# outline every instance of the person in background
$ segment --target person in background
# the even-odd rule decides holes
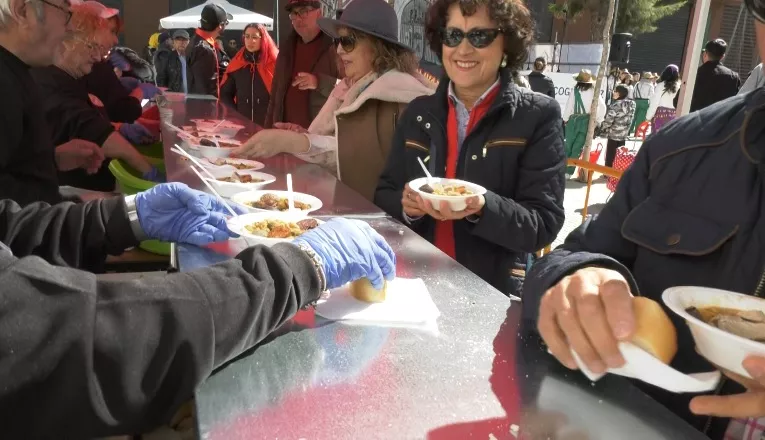
[[[169,92],[184,93],[188,93],[186,50],[190,40],[188,32],[184,30],[175,30],[172,35],[172,48],[160,48],[155,55],[154,65],[157,73],[157,86],[167,88]]]
[[[531,90],[531,87],[528,80],[525,76],[520,74],[517,70],[515,70],[511,72],[512,80],[515,85],[520,88],[524,88],[530,90]]]
[[[289,0],[286,7],[294,31],[281,43],[275,71],[271,97],[264,127],[273,128],[276,123],[288,123],[307,129],[325,104],[340,77],[337,56],[332,39],[320,31],[317,21],[321,16],[321,3],[317,0]]]
[[[41,94],[29,72],[30,67],[40,67],[52,64],[57,50],[66,34],[71,15],[68,4],[63,0],[50,0],[46,3],[21,0],[4,0],[0,9],[0,92],[3,100],[0,121],[0,130],[3,134],[3,142],[0,151],[0,198],[15,200],[20,205],[25,206],[33,202],[42,201],[53,204],[61,202],[63,198],[59,191],[57,171],[67,171],[79,168],[94,171],[101,165],[103,154],[97,145],[77,138],[55,147],[45,118]]]
[[[634,119],[632,125],[629,129],[630,133],[634,133],[637,127],[646,120],[646,115],[649,105],[649,100],[653,94],[655,86],[653,82],[653,74],[650,72],[644,72],[639,82],[635,85],[633,94],[636,107],[634,114]]]
[[[243,33],[244,46],[233,56],[222,81],[220,99],[260,126],[264,125],[269,104],[277,58],[279,52],[273,40],[263,25],[253,23],[246,26]]]
[[[139,123],[113,125],[108,118],[106,111],[99,99],[88,94],[86,86],[80,79],[91,71],[92,65],[104,57],[107,50],[95,42],[95,35],[105,24],[105,19],[93,14],[85,4],[76,4],[71,7],[73,15],[69,26],[72,30],[61,44],[53,66],[32,69],[32,76],[43,95],[44,109],[51,136],[55,144],[61,144],[72,139],[84,139],[101,146],[104,157],[121,159],[143,175],[143,179],[155,181],[163,179],[161,175],[126,139],[136,143],[153,138],[150,132]],[[94,175],[82,170],[75,170],[59,173],[59,180],[62,184],[85,189],[108,192],[115,189],[115,180],[108,168],[107,160]]]
[[[340,20],[319,19],[321,30],[338,42],[337,53],[345,66],[346,77],[336,86],[329,99],[308,129],[278,125],[288,129],[268,129],[260,131],[234,153],[257,157],[268,156],[283,152],[291,153],[311,163],[318,163],[368,200],[372,201],[393,140],[397,122],[409,102],[418,97],[432,94],[436,87],[417,72],[417,60],[412,50],[398,41],[398,22],[394,9],[384,0],[355,0],[345,8]]]
[[[607,90],[606,91],[606,103],[610,104],[612,93],[616,85],[620,83],[620,79],[621,75],[620,69],[614,66],[609,73],[606,83]]]
[[[528,74],[528,81],[532,90],[536,92],[544,94],[553,98],[555,98],[555,87],[552,79],[544,74],[547,65],[544,57],[539,57],[534,60],[533,71]]]
[[[628,98],[632,99],[634,91],[634,83],[632,74],[626,68],[621,71],[620,79],[619,83],[626,86],[629,90],[629,94]]]
[[[738,74],[722,64],[727,48],[727,43],[720,38],[707,42],[702,57],[703,63],[698,69],[689,112],[697,111],[723,100],[736,95],[741,85],[740,79]]]
[[[699,286],[757,295],[761,285],[765,250],[763,246],[765,195],[762,190],[762,172],[765,150],[762,140],[765,127],[765,92],[762,88],[748,94],[734,97],[674,121],[644,142],[631,166],[625,171],[614,194],[600,213],[570,234],[563,245],[535,262],[524,286],[523,320],[534,320],[550,352],[569,368],[575,369],[572,349],[595,374],[625,364],[616,343],[631,340],[636,328],[631,296],[645,296],[662,304],[661,294],[673,286]],[[756,380],[747,382],[748,390],[736,383],[735,375],[721,382],[712,395],[676,394],[635,380],[634,384],[711,439],[760,439],[765,425],[765,358],[749,356],[742,365]],[[670,366],[683,373],[711,371],[714,367],[699,354],[690,331],[684,320],[664,307],[677,330],[678,351]],[[765,30],[765,4],[747,1],[746,5],[761,31]],[[765,59],[765,40],[759,39],[760,55]]]
[[[150,61],[141,58],[137,52],[127,47],[119,46],[114,46],[108,54],[108,59],[116,69],[120,69],[120,77],[124,78],[127,77],[133,78],[140,82],[155,84],[156,78],[156,74],[153,66]]]
[[[142,99],[152,99],[159,91],[151,83],[127,91],[115,74],[114,67],[109,60],[104,59],[94,63],[90,72],[79,80],[84,83],[89,93],[97,97],[104,105],[110,120],[114,122],[132,123],[140,118],[143,110],[141,104]],[[117,9],[107,7],[96,1],[90,0],[82,3],[81,8],[103,19],[104,26],[98,29],[94,37],[94,42],[108,51],[117,44],[119,35],[123,28],[123,23]]]
[[[678,66],[673,64],[667,66],[662,73],[654,93],[651,97],[648,109],[646,115],[646,119],[652,122],[652,133],[657,132],[668,122],[674,119],[676,115],[675,104],[676,97],[679,91],[681,82],[680,79]]]
[[[230,39],[226,48],[226,52],[229,57],[229,58],[233,58],[237,53],[239,50],[239,48],[236,40],[232,39]]]
[[[564,222],[563,195],[565,184],[565,164],[560,107],[553,98],[514,86],[511,72],[523,65],[534,36],[534,19],[522,0],[435,0],[428,9],[425,31],[430,48],[441,60],[446,72],[435,94],[418,98],[411,102],[397,125],[390,154],[375,194],[375,203],[504,294],[519,295],[529,256],[553,241]],[[454,213],[444,201],[437,211],[407,183],[424,175],[417,158],[425,161],[432,176],[462,179],[486,187],[486,194],[469,198],[466,209]],[[345,15],[357,0],[347,7]]]
[[[567,157],[575,159],[581,155],[587,134],[590,116],[591,104],[594,98],[594,87],[595,79],[589,69],[584,69],[574,76],[576,84],[573,92],[569,97],[563,111],[562,118],[565,124],[565,149]],[[602,123],[605,117],[606,107],[604,99],[598,95],[598,105],[595,117],[598,125]],[[573,174],[575,167],[568,167],[567,174]],[[626,77],[632,78],[627,71]]]
[[[217,41],[219,37],[225,29],[228,23],[233,17],[220,6],[213,3],[207,3],[201,13],[200,25],[187,49],[188,80],[188,93],[193,94],[220,96],[220,80],[223,72],[220,67],[223,64],[228,64],[229,59]]]
[[[623,85],[617,85],[613,92],[612,102],[609,106],[604,120],[600,127],[601,135],[608,139],[607,143],[605,161],[605,166],[612,167],[616,156],[617,149],[625,144],[623,143],[629,134],[633,121],[635,118],[636,104],[634,100],[628,99],[628,89]]]
[[[160,24],[157,32],[153,33],[149,38],[146,48],[144,50],[144,55],[147,60],[153,60],[153,57],[160,45],[159,40],[160,36],[164,30]]]
[[[226,228],[226,212],[217,199],[178,183],[158,185],[134,196],[110,198],[81,204],[63,203],[52,207],[39,203],[23,209],[10,200],[0,201],[0,274],[4,286],[0,325],[0,346],[14,348],[3,353],[0,375],[0,407],[4,437],[15,439],[69,438],[86,439],[147,432],[168,420],[214,370],[255,346],[304,307],[316,302],[324,290],[336,288],[365,277],[378,289],[396,274],[396,258],[388,243],[365,222],[336,218],[286,244],[249,247],[230,260],[190,272],[115,280],[101,280],[88,268],[102,265],[107,255],[119,254],[146,238],[199,245],[225,240],[234,235]]]

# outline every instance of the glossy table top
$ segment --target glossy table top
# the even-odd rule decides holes
[[[532,324],[520,322],[520,303],[514,303],[410,230],[381,214],[379,210],[322,170],[292,158],[281,157],[266,161],[266,172],[279,176],[278,189],[284,172],[292,172],[297,185],[322,199],[324,206],[320,214],[349,214],[367,221],[386,238],[398,255],[398,277],[423,279],[441,314],[436,328],[377,327],[328,322],[310,310],[303,311],[262,344],[217,371],[197,390],[196,400],[200,439],[465,439],[518,439],[518,428],[528,438],[573,439],[698,439],[706,438],[622,378],[609,376],[592,385],[581,373],[568,371],[547,354],[534,334]],[[185,245],[177,246],[177,264],[183,272],[231,258],[246,246],[243,240],[234,240],[204,249]],[[186,108],[174,112],[174,123],[179,126],[181,110],[195,117],[210,117],[221,111],[218,106],[191,100],[170,105]],[[168,177],[200,188],[199,181],[185,170],[186,164],[168,155]]]

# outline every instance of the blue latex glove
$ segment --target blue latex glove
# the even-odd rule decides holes
[[[142,175],[142,179],[146,180],[159,183],[163,183],[166,181],[166,177],[159,169],[154,166],[152,166],[150,170]]]
[[[122,123],[119,129],[120,134],[133,144],[143,145],[152,143],[156,141],[154,135],[145,127],[139,123],[131,123],[133,124]]]
[[[136,78],[124,76],[120,78],[120,81],[125,88],[130,92],[131,92],[142,83]]]
[[[384,285],[384,280],[392,280],[395,276],[396,259],[393,251],[382,236],[380,235],[365,222],[340,218],[336,218],[300,236],[292,242],[296,245],[303,243],[311,247],[323,260],[323,267],[327,282],[327,289],[336,288],[353,281],[366,277],[377,290],[382,289]]]
[[[218,241],[224,241],[237,235],[228,230],[226,223],[226,216],[228,212],[218,199],[205,193],[194,190],[181,183],[160,184],[146,191],[137,194],[135,200],[138,219],[145,234],[152,239],[181,243],[188,243],[200,246]],[[240,213],[245,213],[240,207],[232,206]]]
[[[160,89],[155,85],[151,83],[141,83],[137,85],[141,91],[143,95],[144,99],[153,99],[157,95],[162,94]]]

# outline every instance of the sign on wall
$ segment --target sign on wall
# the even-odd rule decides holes
[[[429,3],[427,0],[411,0],[405,3],[403,8],[400,12],[399,19],[400,26],[399,33],[399,38],[401,42],[413,49],[417,57],[426,61],[436,63],[437,57],[428,46],[425,36],[425,19]]]

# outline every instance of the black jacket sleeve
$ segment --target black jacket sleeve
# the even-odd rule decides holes
[[[141,117],[143,109],[139,100],[130,95],[129,91],[124,87],[114,72],[110,64],[107,60],[106,62],[94,64],[92,72],[84,77],[87,85],[88,91],[98,97],[104,104],[110,120],[114,122],[132,123]]]
[[[101,146],[114,131],[114,127],[104,114],[77,95],[66,90],[60,89],[45,98],[46,118],[53,134],[55,144],[61,144],[75,138],[90,141]]]
[[[536,319],[542,295],[564,277],[584,267],[597,266],[612,269],[620,272],[630,284],[633,292],[638,293],[638,287],[630,271],[635,259],[637,248],[635,244],[625,239],[621,234],[622,225],[628,214],[649,195],[649,155],[651,139],[641,148],[632,164],[621,178],[616,192],[601,213],[570,234],[563,245],[534,263],[525,280],[523,288],[524,300],[524,313],[526,317]]]
[[[554,83],[552,79],[548,77],[545,78],[545,79],[548,85],[547,94],[549,96],[554,99],[555,99],[555,88]]]
[[[216,368],[256,344],[320,294],[319,280],[311,260],[294,245],[280,244],[273,247],[252,247],[227,262],[192,272],[119,282],[99,280],[95,275],[72,268],[56,267],[36,256],[15,256],[0,248],[0,280],[3,302],[0,324],[0,410],[3,415],[3,434],[9,438],[54,438],[65,432],[67,438],[85,438],[144,432],[169,419],[177,407],[192,396],[194,389]],[[80,241],[99,248],[97,237],[103,233],[85,230],[85,223],[98,224],[104,213],[111,210],[110,222],[127,222],[124,203],[105,200],[84,205],[34,206],[32,211],[19,211],[6,201],[1,206],[3,222],[15,224],[11,245],[18,250],[30,247],[23,242],[26,235],[57,239],[75,231],[64,243]],[[86,222],[76,228],[77,220]]]
[[[44,200],[55,204],[63,199],[56,188],[48,188],[33,181],[26,181],[6,171],[12,166],[15,156],[22,153],[26,147],[23,143],[23,131],[26,126],[22,109],[15,108],[0,111],[0,132],[3,136],[0,148],[0,200],[5,199],[14,200],[20,204],[25,205],[35,201]],[[24,90],[18,90],[5,84],[0,84],[0,92],[5,102],[12,103],[22,102],[21,94]]]
[[[166,51],[158,51],[154,57],[154,64],[156,71],[156,85],[159,87],[169,87],[169,78],[168,65],[170,58],[170,53]]]
[[[216,62],[215,54],[211,50],[206,48],[200,44],[194,47],[191,52],[191,56],[188,63],[189,77],[193,78],[189,85],[189,94],[197,94],[218,96],[217,84],[218,66]]]
[[[222,84],[220,92],[220,100],[224,103],[230,106],[235,109],[237,108],[235,101],[235,98],[237,94],[236,79],[235,81],[234,72],[228,75],[226,82]]]

